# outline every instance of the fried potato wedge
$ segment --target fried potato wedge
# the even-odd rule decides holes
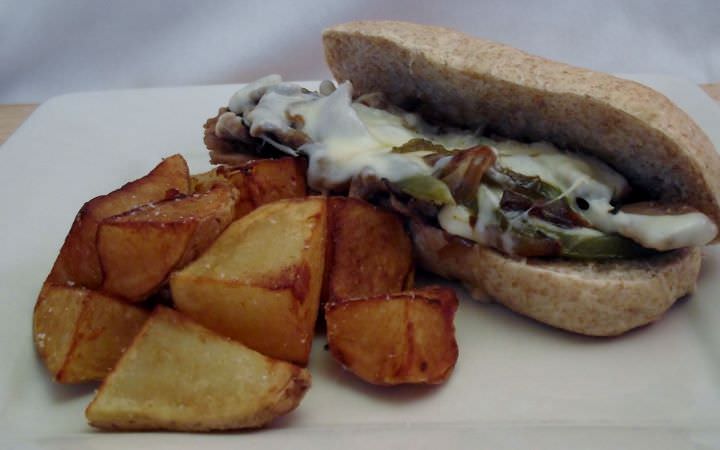
[[[414,272],[412,254],[412,245],[400,219],[396,215],[378,208],[362,200],[353,198],[333,197],[328,199],[328,224],[330,236],[325,287],[323,299],[330,302],[353,297],[365,297],[401,291],[412,287]]]
[[[235,208],[236,212],[236,219],[246,215],[250,212],[257,208],[257,206],[252,197],[252,193],[250,187],[250,181],[243,170],[245,166],[233,167],[222,166],[217,168],[218,174],[225,178],[227,182],[234,186],[237,192],[236,204]]]
[[[62,383],[77,383],[102,379],[109,373],[138,332],[149,315],[148,311],[96,292],[83,288],[55,285],[46,283],[42,289],[35,307],[33,319],[33,333],[35,345],[38,353],[55,380]]]
[[[203,193],[207,192],[215,186],[219,184],[226,185],[230,185],[231,183],[225,175],[229,167],[225,166],[216,166],[208,171],[197,174],[190,175],[190,191],[193,193]]]
[[[183,157],[178,154],[165,159],[147,175],[125,185],[109,194],[97,197],[84,204],[76,216],[49,276],[48,281],[59,284],[72,283],[92,289],[98,288],[102,283],[102,272],[96,246],[96,236],[99,223],[106,218],[127,211],[143,204],[162,200],[180,193],[186,195],[189,191],[189,178],[188,167]]]
[[[103,274],[102,291],[133,302],[144,300],[163,286],[171,271],[182,267],[194,259],[212,243],[235,217],[235,189],[228,184],[217,184],[203,194],[181,195],[173,199],[147,204],[127,212],[103,220],[98,228],[97,247]]]
[[[106,379],[86,410],[86,416],[90,424],[98,428],[120,430],[141,430],[158,429],[182,431],[203,431],[261,427],[275,418],[296,408],[312,383],[309,371],[283,361],[273,360],[254,351],[235,341],[222,337],[199,325],[175,311],[164,307],[158,307],[112,372]]]
[[[240,170],[246,180],[250,195],[255,207],[282,199],[304,197],[307,191],[305,178],[306,164],[304,158],[286,157],[278,159],[264,159],[253,161],[244,165]],[[230,179],[234,180],[234,175],[230,175]]]
[[[305,365],[308,360],[319,304],[325,259],[326,235],[326,200],[320,196],[283,200],[265,205],[231,224],[202,256],[183,269],[172,274],[170,280],[171,292],[176,307],[196,321],[221,334],[235,339],[268,356]]]
[[[404,292],[325,304],[325,315],[329,348],[334,358],[348,370],[369,383],[383,385],[394,385],[408,383],[420,383],[437,384],[444,382],[452,372],[458,356],[458,350],[453,322],[458,303],[454,292],[451,288],[431,287]]]
[[[307,195],[307,188],[305,180],[306,162],[300,158],[287,157],[278,159],[260,159],[251,161],[239,166],[220,166],[209,171],[192,177],[192,184],[194,192],[201,192],[218,183],[229,182],[233,184],[238,191],[236,206],[236,217],[241,217],[260,206],[275,201],[283,199],[303,197]]]

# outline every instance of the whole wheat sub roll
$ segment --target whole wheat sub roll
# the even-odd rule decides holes
[[[693,206],[720,224],[720,159],[709,139],[687,114],[662,95],[641,84],[543,59],[501,44],[475,38],[444,28],[397,22],[355,22],[332,27],[323,34],[327,62],[337,81],[351,80],[355,95],[382,91],[395,105],[422,104],[438,118],[451,124],[526,141],[549,141],[559,147],[594,155],[624,175],[632,185],[660,202],[678,202]],[[594,262],[541,258],[513,258],[486,247],[448,236],[443,230],[416,222],[411,226],[416,252],[422,265],[437,274],[462,281],[476,298],[489,296],[517,312],[556,327],[583,334],[603,336],[616,335],[658,319],[677,299],[694,291],[701,264],[701,251],[696,248],[677,250],[651,257],[616,261]]]

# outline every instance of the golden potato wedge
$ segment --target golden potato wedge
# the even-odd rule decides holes
[[[180,193],[185,194],[189,193],[189,176],[187,164],[182,156],[175,155],[165,159],[147,175],[125,185],[109,194],[97,197],[84,204],[76,216],[49,276],[48,281],[59,284],[71,283],[93,289],[98,288],[102,283],[102,274],[96,246],[96,235],[99,224],[103,219],[129,210],[143,204],[162,200]]]
[[[133,302],[143,300],[162,287],[171,271],[182,267],[194,259],[212,243],[235,217],[235,190],[230,184],[217,184],[205,193],[186,196],[181,195],[176,198],[141,206],[132,210],[103,220],[99,227],[97,237],[97,248],[103,275],[102,291]]]
[[[33,333],[36,349],[55,380],[62,383],[77,383],[102,379],[109,373],[148,317],[150,312],[110,297],[84,288],[47,284],[42,289],[35,307],[33,319]]]
[[[119,430],[139,430],[158,429],[182,431],[202,431],[261,427],[273,419],[296,408],[312,383],[309,371],[283,361],[273,360],[254,351],[235,341],[222,337],[199,325],[175,311],[164,307],[158,307],[112,372],[106,379],[86,410],[86,417],[91,425],[99,428]]]
[[[438,384],[444,382],[450,375],[458,357],[458,351],[453,322],[458,303],[454,292],[451,288],[431,287],[399,293],[325,304],[325,316],[329,349],[334,358],[348,370],[367,382],[382,385],[392,385],[408,383],[421,383]]]
[[[242,165],[241,167],[229,168],[222,173],[226,176],[229,182],[237,189],[238,193],[236,204],[236,218],[243,217],[258,207],[256,205],[252,197],[252,192],[250,188],[250,178],[246,176]]]
[[[193,193],[204,193],[209,191],[213,187],[218,184],[229,185],[230,183],[226,175],[228,168],[227,166],[217,166],[207,171],[202,173],[190,175],[190,191]]]
[[[263,159],[251,161],[241,166],[231,168],[225,172],[225,176],[230,180],[241,193],[238,199],[237,213],[239,218],[262,205],[278,200],[291,198],[304,197],[307,191],[305,180],[305,161],[299,158],[288,157],[277,159]]]
[[[238,166],[220,166],[202,174],[193,175],[191,181],[193,192],[204,192],[214,185],[228,182],[233,184],[238,192],[236,203],[236,217],[242,217],[261,205],[282,199],[303,197],[308,193],[305,180],[306,166],[306,161],[300,158],[287,157],[278,159],[259,159],[250,161]]]
[[[170,280],[171,291],[176,307],[194,320],[223,335],[233,338],[266,355],[304,365],[308,360],[319,304],[325,259],[326,233],[326,200],[320,196],[283,200],[265,205],[231,224],[202,256],[182,270],[172,274]]]
[[[398,292],[412,287],[414,272],[412,254],[412,245],[400,219],[394,214],[380,209],[362,200],[353,198],[331,197],[328,201],[328,225],[330,234],[325,286],[322,300],[331,302],[346,298],[371,296],[393,292]]]
[[[278,159],[263,159],[250,162],[244,165],[241,170],[246,180],[253,203],[256,208],[262,205],[282,199],[304,197],[307,191],[306,182],[306,163],[303,158],[285,157]]]

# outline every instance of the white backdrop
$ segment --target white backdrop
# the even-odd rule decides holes
[[[356,19],[393,18],[449,26],[471,34],[501,41],[540,55],[603,71],[671,74],[699,83],[720,81],[720,0],[600,1],[579,0],[529,1],[496,0],[460,1],[425,0],[299,1],[284,0],[242,1],[139,0],[110,2],[85,0],[0,0],[0,103],[41,102],[53,96],[76,91],[245,82],[274,71],[289,79],[317,79],[329,76],[323,60],[320,38],[321,29],[332,24]]]

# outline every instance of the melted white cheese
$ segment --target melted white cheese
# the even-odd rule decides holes
[[[662,251],[667,250],[692,246],[705,245],[714,239],[718,232],[717,227],[705,214],[695,212],[673,215],[649,215],[621,212],[611,213],[613,207],[604,199],[594,199],[588,201],[589,207],[583,214],[594,226],[608,233],[615,232],[631,239],[645,247]]]
[[[309,157],[308,178],[311,186],[316,189],[331,189],[349,182],[352,177],[361,173],[371,173],[381,178],[385,178],[392,182],[420,174],[430,174],[431,169],[422,159],[422,154],[400,154],[391,152],[392,147],[401,145],[417,136],[399,124],[390,122],[390,114],[377,110],[371,114],[364,105],[352,105],[351,94],[352,89],[350,83],[343,83],[330,95],[311,102],[301,102],[291,105],[287,111],[290,115],[302,115],[304,124],[302,131],[313,141],[297,149]]]
[[[614,209],[610,202],[621,197],[630,190],[629,184],[621,175],[599,160],[581,155],[564,153],[548,143],[525,144],[513,141],[502,141],[494,144],[498,151],[498,165],[505,167],[523,175],[536,176],[561,190],[564,196],[568,197],[570,205],[575,205],[576,199],[581,198],[588,202],[589,206],[587,210],[575,209],[596,228],[606,233],[617,233],[635,241],[644,247],[662,251],[690,246],[704,245],[713,240],[718,231],[716,225],[705,215],[698,212],[673,215],[654,215],[632,214],[622,212],[612,213]]]
[[[263,95],[267,92],[268,88],[278,85],[282,82],[282,78],[278,75],[269,75],[247,84],[233,95],[229,102],[229,110],[238,114],[243,114],[253,110]]]
[[[507,140],[491,144],[498,150],[498,165],[528,176],[537,176],[544,181],[564,191],[571,191],[578,197],[601,197],[613,199],[617,199],[630,190],[628,183],[621,175],[608,166],[597,159],[577,154],[562,152],[550,144],[544,142],[540,143],[526,144],[515,141]]]
[[[605,164],[591,157],[563,152],[548,143],[525,144],[510,140],[494,141],[470,131],[450,130],[441,133],[416,114],[383,110],[352,102],[352,87],[350,83],[341,83],[335,90],[326,85],[321,94],[305,92],[299,85],[283,82],[278,75],[270,75],[246,86],[235,94],[229,102],[230,111],[241,115],[252,136],[262,138],[282,151],[295,155],[300,152],[309,158],[308,181],[312,188],[323,191],[343,186],[358,174],[373,174],[392,182],[418,175],[430,175],[434,170],[421,158],[429,152],[393,153],[391,148],[403,145],[412,139],[421,138],[442,145],[448,149],[462,149],[482,144],[494,147],[498,156],[497,165],[528,176],[537,176],[561,190],[574,207],[577,197],[585,200],[592,206],[585,211],[577,209],[596,228],[607,233],[618,233],[634,240],[646,247],[661,250],[706,244],[717,235],[717,226],[703,213],[657,216],[621,213],[612,214],[611,202],[629,191],[629,185],[621,175]],[[481,185],[478,194],[479,214],[473,228],[470,224],[470,211],[461,206],[447,205],[440,211],[438,219],[442,228],[451,233],[480,242],[487,242],[486,228],[494,223],[501,196],[500,191]],[[293,131],[302,131],[311,140],[296,150],[279,143],[272,137]]]
[[[472,215],[470,209],[462,205],[445,205],[440,211],[438,215],[438,220],[441,227],[450,233],[469,239],[480,242],[488,242],[487,232],[490,227],[499,225],[496,214],[496,212],[500,207],[500,201],[502,194],[498,189],[491,188],[485,185],[480,185],[477,200],[478,210],[474,228],[471,226],[470,219]]]
[[[618,233],[636,241],[645,247],[660,250],[668,250],[685,247],[705,245],[712,241],[718,233],[717,226],[704,214],[698,212],[676,215],[653,216],[620,212],[614,217]]]
[[[438,213],[438,223],[447,232],[473,241],[487,244],[496,239],[490,233],[490,229],[499,230],[500,224],[496,213],[499,209],[503,191],[481,184],[478,190],[477,199],[477,214],[473,227],[471,220],[472,213],[469,208],[462,205],[444,205]],[[494,242],[501,245],[503,250],[509,253],[513,251],[514,243],[510,232],[503,232],[500,236],[501,242]]]
[[[446,205],[438,212],[438,222],[443,230],[453,235],[461,237],[478,242],[484,242],[475,235],[475,231],[471,225],[471,211],[466,207],[459,205]]]

